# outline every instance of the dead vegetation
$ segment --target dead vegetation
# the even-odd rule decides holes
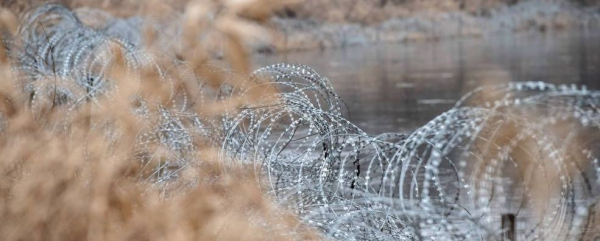
[[[276,206],[264,195],[259,185],[260,175],[243,166],[231,166],[215,161],[215,152],[205,137],[196,133],[185,150],[174,151],[156,140],[140,147],[139,140],[144,133],[153,140],[163,138],[165,132],[147,132],[161,125],[162,110],[185,100],[192,100],[186,107],[191,113],[202,112],[209,118],[218,118],[218,112],[233,111],[242,100],[233,98],[208,104],[199,100],[199,86],[216,89],[226,81],[233,83],[249,73],[250,64],[246,51],[246,40],[263,33],[260,25],[277,5],[272,1],[219,2],[215,1],[176,1],[178,5],[154,4],[161,1],[90,1],[64,1],[69,6],[107,7],[116,10],[141,9],[145,14],[166,15],[185,4],[185,13],[176,19],[183,27],[171,53],[187,64],[174,65],[171,60],[156,60],[155,65],[141,67],[135,74],[128,70],[128,49],[111,41],[104,50],[113,53],[108,67],[103,71],[110,86],[102,95],[95,95],[88,89],[68,84],[73,75],[61,75],[54,58],[58,47],[51,47],[48,56],[32,56],[50,61],[33,74],[20,68],[13,69],[14,55],[32,47],[16,34],[23,31],[17,16],[37,1],[2,1],[15,12],[3,9],[0,15],[4,32],[10,38],[8,51],[3,51],[0,59],[2,130],[0,137],[0,217],[0,237],[5,241],[32,240],[271,240],[318,239],[316,235],[301,225],[295,216]],[[213,41],[225,43],[227,67],[235,70],[236,75],[227,75],[205,68],[215,64],[212,55],[208,54],[206,42],[197,41],[198,35],[211,30]],[[177,180],[160,183],[161,173],[174,167],[165,165],[166,161],[183,155],[201,161],[188,164]],[[148,52],[165,51],[155,41],[172,37],[148,28],[143,49]],[[142,116],[131,109],[139,108],[139,97],[149,97],[143,100],[148,112]],[[171,68],[169,81],[165,81],[161,68]],[[28,90],[22,80],[31,81],[35,91]],[[74,95],[62,95],[65,89]],[[79,102],[70,96],[82,97]],[[41,31],[50,31],[40,26]],[[252,101],[246,97],[243,102]]]
[[[297,18],[336,23],[354,23],[366,25],[371,25],[378,24],[387,20],[398,18],[406,18],[422,15],[434,17],[444,13],[461,11],[474,16],[486,16],[496,9],[513,5],[525,1],[521,0],[421,0],[419,1],[409,0],[308,0],[290,6],[279,12],[279,16],[286,18]],[[591,6],[596,5],[599,3],[593,0],[568,0],[567,2],[571,2],[585,6]]]
[[[365,1],[357,0],[336,0],[332,1],[310,0],[302,3],[291,6],[281,13],[282,16],[303,18],[319,20],[328,22],[341,23],[346,22],[364,24],[376,24],[394,18],[403,18],[412,16],[417,12],[426,12],[433,15],[445,12],[458,11],[465,11],[474,14],[480,14],[492,8],[507,5],[513,4],[517,1],[501,0],[436,0],[414,1],[382,0],[369,0]]]

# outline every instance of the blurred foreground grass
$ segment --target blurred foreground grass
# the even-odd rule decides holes
[[[278,207],[261,193],[259,174],[244,166],[229,166],[215,161],[216,151],[201,136],[195,136],[191,153],[203,161],[189,165],[177,180],[166,183],[157,182],[155,170],[160,170],[165,160],[181,154],[173,153],[157,143],[141,147],[137,144],[141,134],[160,124],[160,120],[162,108],[183,99],[173,96],[173,85],[178,93],[187,93],[185,98],[194,99],[200,79],[216,88],[226,80],[231,81],[249,74],[250,63],[245,41],[265,32],[261,24],[280,4],[274,1],[62,1],[69,7],[99,7],[119,16],[135,11],[143,17],[171,16],[173,25],[183,26],[179,36],[161,36],[160,28],[147,28],[141,48],[148,53],[166,52],[164,59],[155,61],[157,68],[142,66],[137,75],[128,71],[127,51],[117,43],[109,43],[107,47],[114,55],[104,70],[112,87],[104,96],[92,96],[90,90],[81,90],[83,102],[74,102],[59,93],[64,88],[79,94],[74,86],[63,86],[65,76],[60,74],[54,61],[56,46],[51,46],[49,56],[33,56],[32,59],[45,59],[46,63],[33,62],[34,68],[48,69],[51,74],[31,76],[33,69],[13,68],[15,54],[39,47],[18,36],[31,29],[24,29],[25,11],[41,1],[2,1],[9,9],[2,9],[0,17],[7,45],[0,57],[2,130],[0,138],[0,238],[7,241],[32,240],[269,240],[317,239],[316,235],[301,226],[295,216]],[[210,41],[198,41],[197,37],[208,31],[213,42],[224,44],[226,68],[232,68],[238,75],[224,75],[206,68],[215,64],[213,56],[208,53]],[[234,111],[240,100],[232,99],[208,105],[188,105],[192,112],[203,111],[216,119],[220,111]],[[146,102],[149,112],[144,119],[132,111],[139,103],[133,100],[137,96],[149,96]],[[41,34],[50,34],[43,25],[53,23],[52,11],[62,11],[60,6],[50,6],[47,21],[39,23]],[[45,91],[28,92],[21,80],[35,77],[34,88]],[[155,69],[172,68],[170,81],[164,81],[164,75]],[[186,65],[174,65],[170,56],[177,56]],[[162,37],[171,40],[171,45],[156,44]],[[197,78],[185,78],[184,72],[193,74]],[[154,153],[150,159],[139,153]],[[154,133],[152,138],[161,138],[162,133]],[[86,22],[86,16],[79,16],[82,22]]]

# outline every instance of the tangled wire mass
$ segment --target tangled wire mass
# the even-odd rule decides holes
[[[600,123],[600,92],[576,86],[559,86],[538,82],[520,82],[479,88],[468,93],[452,108],[410,134],[392,133],[370,136],[346,119],[344,103],[334,90],[329,80],[307,66],[291,64],[277,64],[256,70],[243,85],[222,84],[215,93],[201,89],[202,101],[231,99],[246,95],[267,85],[277,87],[277,91],[244,103],[233,112],[221,113],[218,118],[209,118],[189,109],[194,100],[172,88],[170,98],[172,104],[151,108],[153,96],[137,96],[138,105],[132,111],[144,118],[148,131],[139,135],[138,142],[140,159],[148,161],[158,156],[152,146],[159,146],[166,151],[158,166],[154,166],[148,179],[160,183],[174,179],[188,166],[201,161],[197,153],[203,151],[194,144],[199,137],[217,148],[219,161],[234,165],[247,163],[264,176],[265,189],[278,203],[295,211],[304,223],[317,228],[329,239],[347,240],[499,240],[503,234],[500,223],[502,214],[510,213],[516,216],[519,240],[572,240],[584,237],[591,229],[592,211],[600,186],[600,164],[597,158]],[[106,104],[97,99],[118,88],[108,73],[116,61],[115,46],[124,54],[127,72],[137,74],[143,67],[157,71],[167,86],[171,80],[169,66],[159,66],[152,55],[141,50],[140,32],[135,29],[137,19],[108,19],[99,28],[84,25],[79,15],[59,5],[48,4],[29,11],[9,49],[16,71],[24,74],[16,81],[30,97],[32,109],[49,104],[67,105],[74,110],[84,102]],[[99,19],[107,16],[97,13],[85,16]],[[106,136],[119,137],[108,127]],[[104,128],[99,120],[91,128]],[[174,60],[172,65],[183,65]]]

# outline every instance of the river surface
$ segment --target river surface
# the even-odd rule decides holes
[[[299,52],[257,57],[256,62],[262,66],[282,62],[306,64],[330,79],[335,89],[348,105],[350,112],[350,120],[368,133],[375,134],[386,132],[409,132],[421,126],[436,116],[452,107],[456,100],[466,92],[485,83],[490,84],[511,81],[543,81],[551,83],[580,84],[592,89],[600,89],[600,31],[564,31],[544,34],[531,33],[480,38],[445,40],[435,42],[382,44],[373,46],[317,51]]]

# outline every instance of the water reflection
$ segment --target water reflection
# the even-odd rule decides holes
[[[257,63],[264,65],[280,62],[302,63],[312,67],[322,74],[330,78],[339,95],[346,101],[350,110],[350,120],[364,130],[371,134],[386,132],[410,132],[451,107],[455,101],[465,92],[485,83],[499,83],[507,81],[543,81],[553,83],[573,83],[586,85],[592,89],[600,89],[600,32],[556,32],[558,33],[509,35],[478,39],[450,40],[436,42],[401,44],[385,44],[369,47],[294,53],[257,57]]]

